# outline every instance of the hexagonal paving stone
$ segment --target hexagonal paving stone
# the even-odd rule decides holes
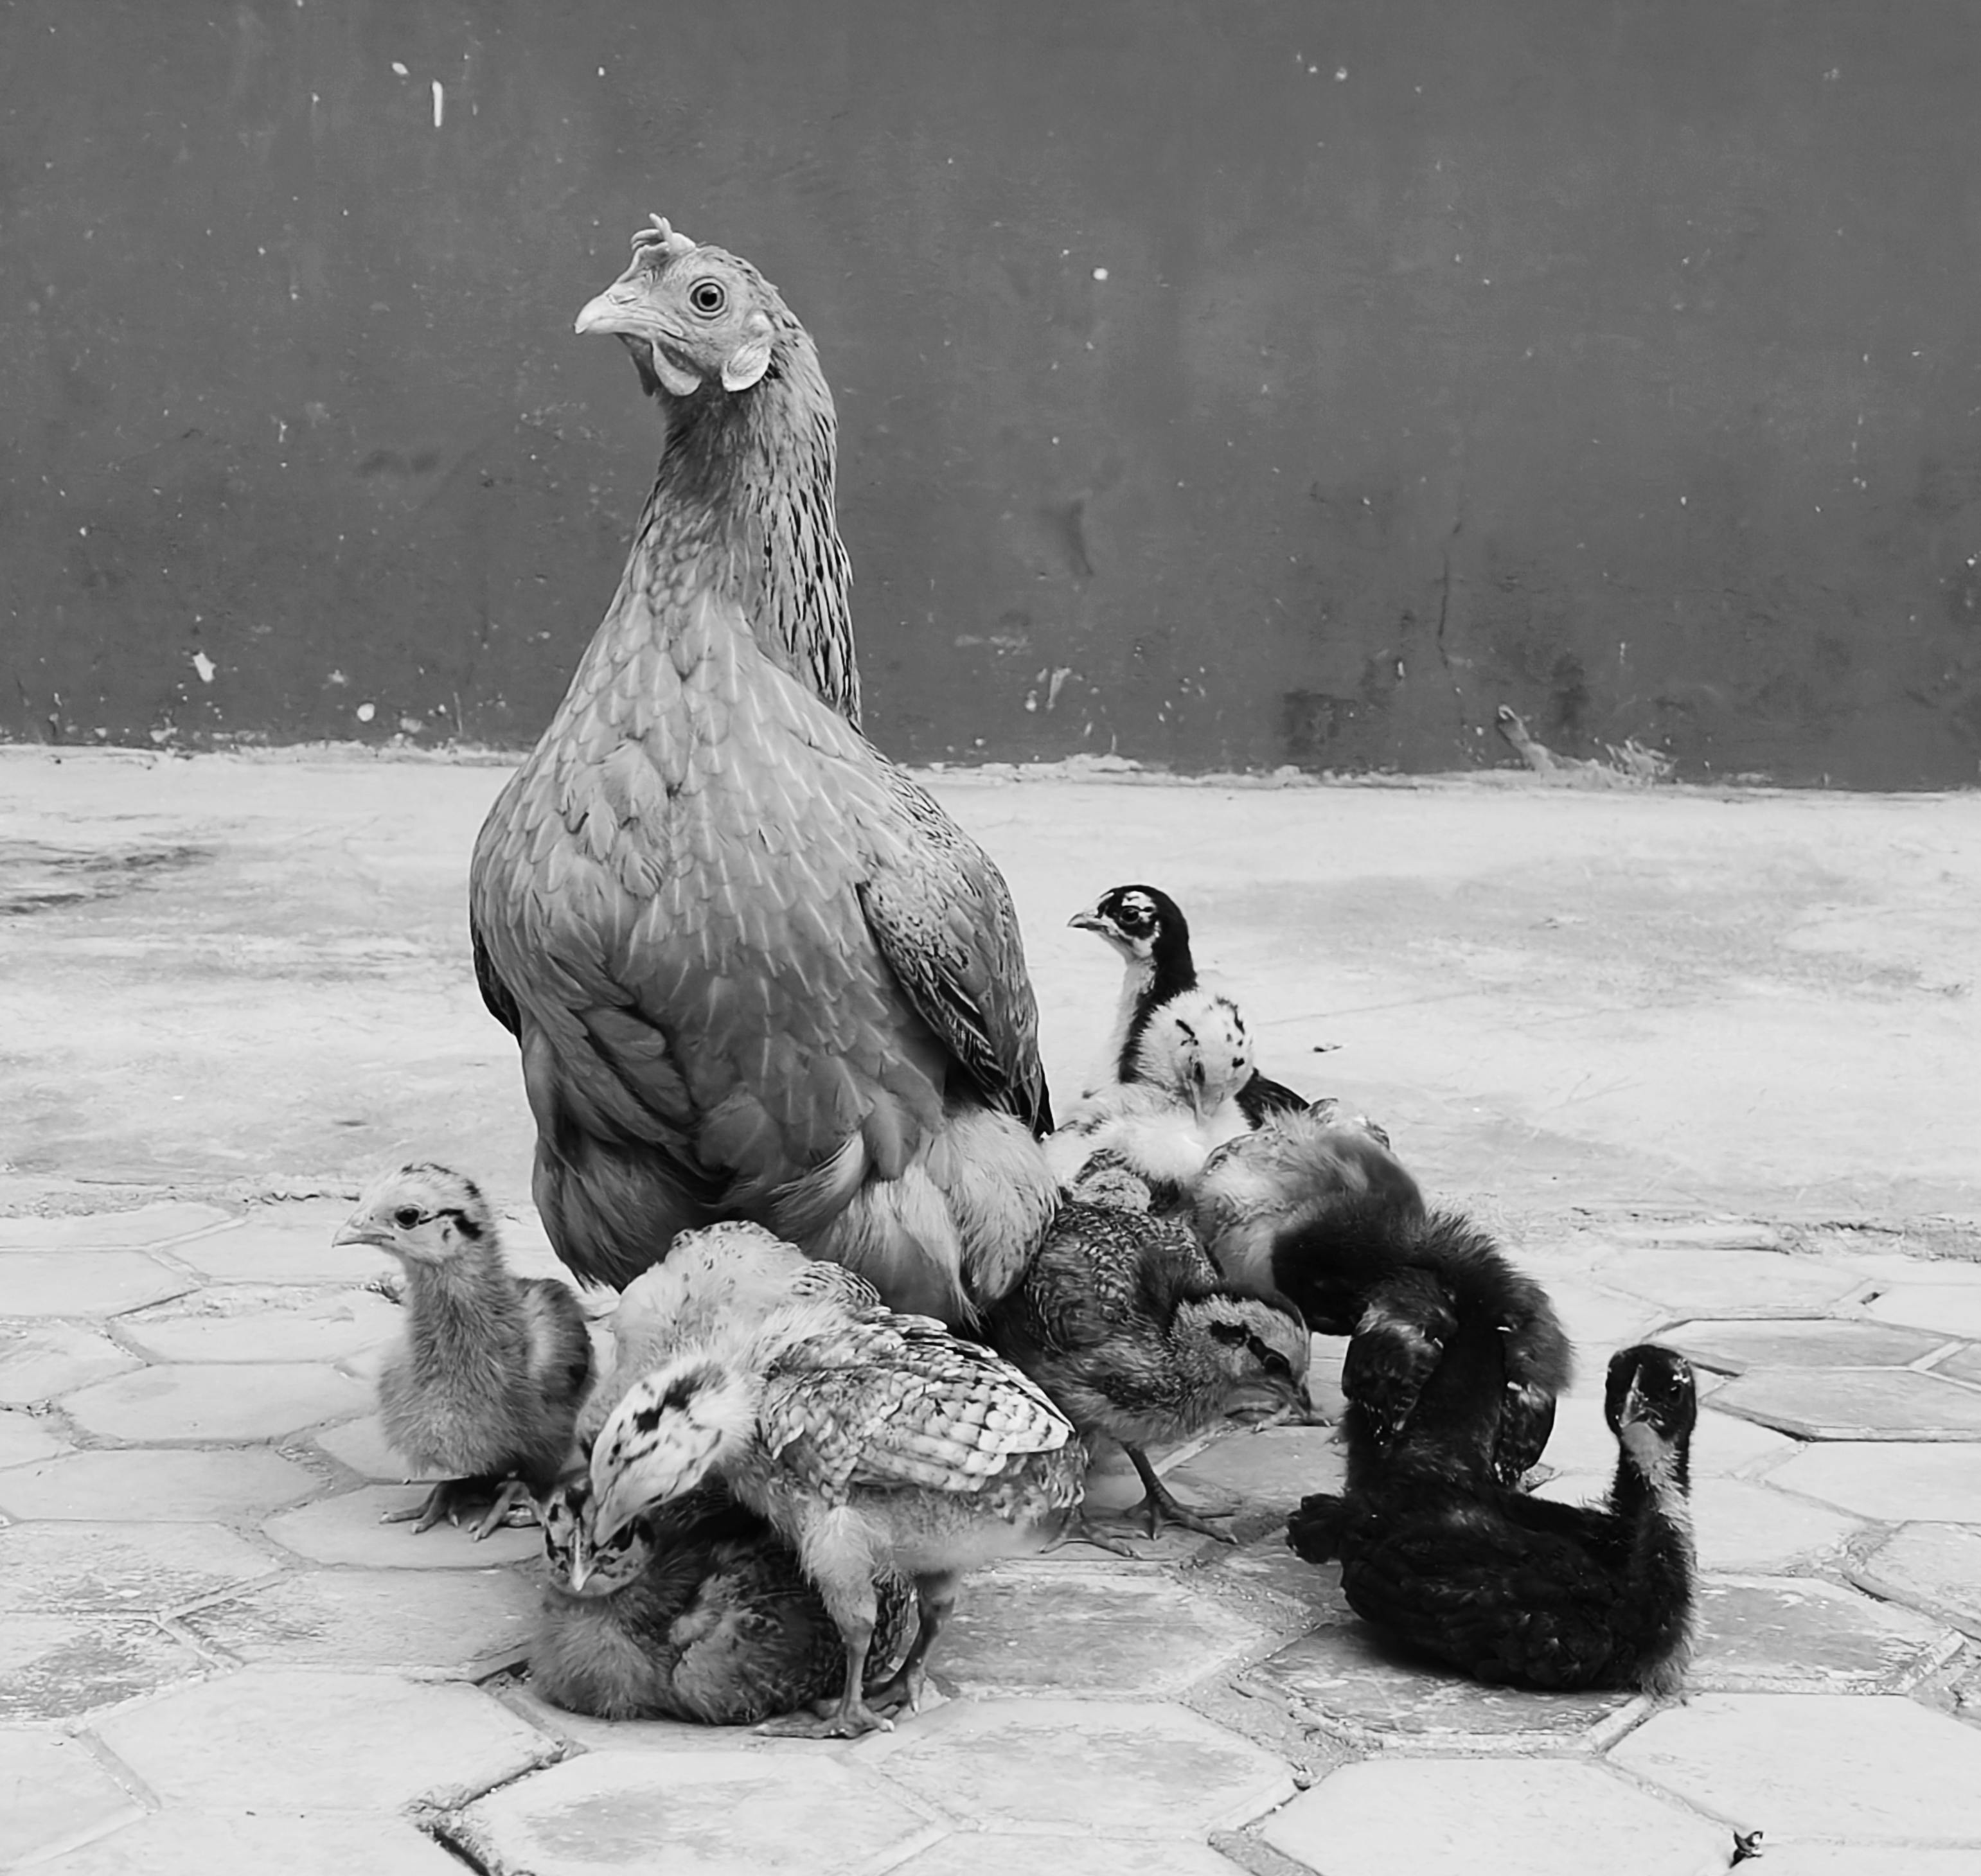
[[[1015,1565],[977,1574],[966,1585],[954,1622],[944,1628],[933,1669],[939,1680],[972,1694],[1054,1690],[1068,1695],[1159,1695],[1176,1692],[1266,1639],[1265,1633],[1161,1574],[1128,1565],[1044,1564]]]
[[[183,1292],[193,1286],[193,1280],[171,1272],[155,1259],[135,1251],[84,1251],[51,1252],[25,1252],[8,1254],[0,1263],[0,1311],[12,1317],[70,1316],[107,1317]]]
[[[961,1701],[927,1715],[892,1735],[871,1735],[851,1756],[951,1814],[987,1829],[1013,1826],[1090,1831],[1103,1837],[1127,1838],[1195,1834],[1249,1819],[1292,1794],[1292,1777],[1285,1763],[1182,1708],[1162,1704],[1043,1700]]]
[[[48,1854],[66,1844],[83,1841],[143,1814],[140,1804],[96,1758],[84,1741],[48,1732],[8,1728],[0,1731],[0,1867],[12,1868],[33,1855]]]
[[[44,1612],[161,1613],[275,1573],[282,1562],[219,1525],[50,1522],[17,1524],[0,1531],[0,1610]]]
[[[313,1444],[364,1478],[375,1482],[402,1483],[410,1479],[437,1477],[437,1473],[415,1472],[387,1442],[379,1418],[371,1414],[314,1433]]]
[[[1684,1322],[1662,1332],[1659,1339],[1700,1365],[1736,1374],[1756,1366],[1837,1368],[1896,1368],[1908,1365],[1944,1344],[1945,1337],[1913,1329],[1856,1319],[1824,1318],[1809,1319],[1704,1319]]]
[[[409,1488],[370,1487],[321,1500],[266,1520],[264,1532],[286,1548],[321,1562],[397,1570],[482,1568],[533,1558],[541,1555],[541,1534],[537,1526],[503,1527],[478,1542],[467,1529],[444,1522],[415,1536],[410,1522],[382,1524],[380,1518],[385,1511],[421,1502],[424,1488]]]
[[[1910,1520],[1981,1523],[1981,1459],[1968,1444],[1837,1443],[1810,1446],[1768,1474],[1770,1484],[1844,1507],[1866,1517],[1894,1522]],[[0,1479],[0,1496],[5,1496],[5,1482]]]
[[[684,1876],[757,1876],[773,1868],[797,1876],[879,1869],[941,1834],[943,1828],[876,1781],[829,1757],[716,1752],[671,1756],[607,1751],[575,1758],[474,1804],[458,1821],[459,1837],[488,1868],[541,1876],[584,1876],[654,1867],[655,1846],[664,1844],[667,1867]]]
[[[0,1323],[0,1403],[24,1404],[47,1401],[139,1365],[136,1359],[99,1330],[56,1320]]]
[[[1164,1477],[1187,1499],[1236,1496],[1247,1509],[1263,1511],[1280,1520],[1308,1493],[1340,1491],[1345,1473],[1345,1454],[1331,1426],[1293,1426],[1226,1432]]]
[[[1868,1312],[1879,1320],[1956,1336],[1981,1339],[1981,1286],[1969,1282],[1952,1283],[1923,1282],[1898,1285],[1883,1291],[1866,1306]]]
[[[264,1449],[224,1452],[126,1449],[75,1452],[45,1462],[0,1473],[0,1511],[24,1518],[196,1521],[256,1516],[301,1498],[319,1487],[316,1476],[296,1462]]]
[[[1847,1565],[1851,1579],[1876,1594],[1911,1605],[1954,1625],[1971,1636],[1981,1637],[1981,1529],[1956,1523],[1907,1523]]]
[[[1981,1731],[1902,1698],[1838,1695],[1746,1695],[1706,1693],[1656,1715],[1611,1751],[1615,1763],[1745,1829],[1761,1826],[1781,1835],[1866,1842],[1981,1843]]]
[[[375,1292],[355,1288],[318,1296],[301,1289],[220,1284],[175,1302],[128,1315],[119,1322],[120,1332],[155,1358],[171,1362],[237,1363],[331,1362],[355,1355],[402,1331],[405,1312]]]
[[[215,1442],[267,1440],[308,1425],[358,1413],[371,1403],[368,1390],[325,1363],[242,1363],[161,1365],[104,1382],[68,1398],[64,1409],[82,1427],[103,1437],[133,1442]]]
[[[175,1246],[174,1256],[214,1279],[260,1283],[361,1284],[397,1271],[396,1262],[386,1252],[367,1246],[336,1246],[331,1238],[352,1209],[349,1202],[331,1201],[256,1207],[238,1226],[209,1236],[193,1239]]]
[[[11,1721],[68,1718],[184,1681],[207,1671],[199,1656],[148,1618],[94,1615],[13,1615],[0,1625],[0,1718]]]
[[[1359,1623],[1317,1629],[1247,1671],[1244,1681],[1287,1702],[1303,1722],[1341,1735],[1423,1751],[1478,1744],[1543,1751],[1578,1749],[1615,1734],[1637,1696],[1620,1691],[1547,1694],[1480,1684],[1390,1645],[1374,1631]]]
[[[161,1246],[228,1222],[231,1215],[218,1208],[203,1204],[168,1201],[124,1211],[46,1217],[31,1216],[0,1219],[0,1251],[143,1247]]]
[[[95,1729],[105,1744],[168,1804],[233,1811],[392,1811],[418,1801],[454,1806],[547,1759],[556,1748],[478,1689],[456,1684],[415,1684],[385,1675],[250,1667],[223,1678],[103,1718]]]
[[[181,1623],[202,1641],[242,1660],[354,1668],[381,1667],[426,1675],[482,1677],[523,1659],[534,1632],[540,1595],[533,1584],[513,1571],[487,1570],[432,1574],[324,1569],[304,1572],[181,1616]]]
[[[1740,1314],[1800,1316],[1820,1312],[1865,1286],[1860,1274],[1843,1266],[1776,1252],[1734,1249],[1713,1251],[1654,1249],[1615,1254],[1596,1267],[1601,1282],[1662,1303],[1690,1317]]]
[[[1763,1844],[1770,1876],[1973,1876],[1976,1866],[1974,1847],[1939,1850],[1910,1845],[1901,1848],[1855,1844],[1822,1844],[1799,1841],[1783,1844],[1770,1840]]]
[[[71,1449],[68,1442],[58,1436],[47,1424],[26,1414],[16,1412],[0,1412],[0,1469],[49,1460]]]
[[[953,1834],[892,1869],[889,1876],[1010,1876],[1021,1870],[1026,1876],[1238,1876],[1239,1867],[1202,1844],[1184,1841],[1104,1841],[1089,1838],[997,1834],[972,1831]]]
[[[1699,1641],[1687,1676],[1688,1687],[1730,1691],[1903,1691],[1946,1661],[1959,1645],[1956,1635],[1920,1616],[1817,1578],[1710,1578],[1699,1585]]]
[[[395,1818],[336,1814],[281,1816],[173,1811],[153,1815],[37,1868],[38,1876],[248,1876],[278,1871],[285,1876],[462,1876],[461,1862],[409,1824]]]
[[[1756,1573],[1789,1571],[1838,1556],[1848,1540],[1862,1527],[1858,1520],[1843,1512],[1789,1495],[1766,1482],[1709,1478],[1697,1480],[1691,1493],[1697,1560],[1706,1571]]]
[[[1903,1369],[1806,1369],[1755,1370],[1732,1379],[1713,1396],[1715,1408],[1762,1422],[1804,1439],[1828,1440],[1981,1440],[1981,1389],[1970,1389],[1930,1373]]]
[[[1592,1368],[1599,1374],[1610,1351],[1644,1339],[1669,1313],[1660,1304],[1577,1279],[1547,1282],[1546,1287],[1558,1317],[1575,1346],[1578,1374],[1585,1376]]]
[[[1611,1223],[1604,1233],[1614,1243],[1715,1250],[1760,1249],[1783,1249],[1784,1239],[1776,1227],[1760,1221],[1730,1217],[1697,1219],[1645,1219]]]
[[[1932,1365],[1931,1372],[1981,1386],[1981,1345],[1969,1345],[1960,1348]]]
[[[1563,1761],[1443,1759],[1366,1761],[1339,1768],[1265,1822],[1260,1834],[1276,1851],[1328,1876],[1475,1876],[1487,1868],[1530,1876],[1696,1876],[1702,1869],[1720,1868],[1729,1849],[1727,1830],[1642,1791],[1602,1766]]]

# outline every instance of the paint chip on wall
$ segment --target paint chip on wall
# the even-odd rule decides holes
[[[208,684],[212,684],[217,669],[216,665],[202,650],[191,654],[191,661],[201,682]]]

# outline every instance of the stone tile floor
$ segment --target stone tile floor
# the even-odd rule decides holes
[[[1654,1333],[1693,1356],[1708,1395],[1695,1448],[1703,1621],[1689,1698],[1664,1707],[1617,1694],[1550,1697],[1487,1690],[1390,1655],[1346,1611],[1332,1579],[1285,1550],[1280,1520],[1300,1494],[1338,1482],[1340,1459],[1325,1429],[1234,1430],[1168,1456],[1180,1490],[1237,1505],[1237,1548],[1170,1535],[1126,1561],[1080,1547],[976,1578],[935,1664],[941,1695],[895,1732],[848,1745],[574,1718],[534,1698],[523,1667],[537,1593],[534,1534],[504,1531],[484,1545],[376,1522],[409,1494],[368,1412],[369,1352],[395,1326],[379,1257],[329,1246],[343,1203],[325,1199],[231,1207],[176,1202],[0,1223],[0,1863],[69,1876],[92,1872],[488,1872],[548,1876],[638,1870],[1117,1876],[1566,1874],[1690,1876],[1730,1864],[1736,1831],[1762,1831],[1770,1876],[1949,1876],[1981,1868],[1981,1261],[1909,1255],[1898,1234],[1580,1213],[1539,1222],[1520,1248],[1564,1309],[1583,1367],[1548,1453],[1554,1496],[1598,1492],[1614,1455],[1599,1411],[1603,1361],[1620,1342]],[[527,1218],[511,1230],[518,1268],[554,1268]],[[1097,1474],[1098,1495],[1127,1495],[1119,1468]],[[1320,1343],[1323,1400],[1340,1347]]]

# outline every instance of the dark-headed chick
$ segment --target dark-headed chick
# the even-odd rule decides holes
[[[386,1522],[415,1518],[421,1533],[444,1518],[458,1523],[470,1507],[485,1507],[474,1535],[485,1538],[511,1508],[547,1493],[570,1460],[576,1415],[591,1371],[591,1348],[582,1311],[571,1289],[553,1279],[518,1279],[506,1269],[492,1209],[474,1181],[446,1167],[425,1162],[404,1166],[373,1185],[336,1236],[336,1244],[375,1246],[396,1257],[407,1275],[405,1333],[385,1357],[376,1385],[385,1438],[414,1470],[448,1473],[418,1508],[387,1515]]]
[[[1124,961],[1124,980],[1099,1085],[1111,1081],[1130,1084],[1142,1077],[1136,1050],[1153,1015],[1177,996],[1199,987],[1187,922],[1175,901],[1153,886],[1134,884],[1111,887],[1090,906],[1068,920],[1070,926],[1100,935]],[[1248,1126],[1257,1126],[1268,1113],[1305,1108],[1306,1101],[1292,1090],[1252,1069],[1235,1093]]]

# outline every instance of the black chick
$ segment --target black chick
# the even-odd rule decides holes
[[[1194,990],[1198,983],[1187,919],[1174,900],[1157,889],[1144,885],[1123,885],[1108,890],[1090,907],[1068,920],[1073,928],[1097,933],[1123,957],[1126,966],[1121,994],[1107,1046],[1107,1079],[1130,1085],[1142,1077],[1137,1063],[1138,1046],[1154,1013],[1179,993]],[[1293,1091],[1254,1070],[1236,1096],[1249,1125],[1255,1127],[1270,1113],[1303,1110],[1307,1103]]]
[[[1483,1681],[1558,1690],[1619,1686],[1669,1695],[1681,1685],[1693,1633],[1695,1559],[1689,1508],[1689,1443],[1697,1414],[1694,1376],[1683,1358],[1654,1345],[1636,1345],[1613,1356],[1606,1378],[1605,1416],[1620,1446],[1615,1478],[1606,1499],[1585,1507],[1556,1505],[1499,1485],[1474,1402],[1503,1383],[1506,1340],[1477,1321],[1461,1332],[1422,1395],[1416,1413],[1367,1490],[1349,1492],[1344,1511],[1333,1500],[1306,1501],[1289,1521],[1289,1544],[1310,1559],[1339,1541],[1344,1595],[1357,1613],[1403,1642]]]
[[[668,1718],[725,1725],[753,1725],[798,1710],[838,1692],[845,1661],[839,1632],[789,1545],[759,1515],[738,1504],[714,1480],[626,1526],[602,1545],[595,1539],[590,1479],[581,1472],[561,1482],[540,1506],[548,1582],[530,1658],[532,1686],[545,1698],[568,1710],[611,1719]],[[911,1599],[898,1578],[880,1583],[871,1661],[878,1670],[891,1662],[904,1643]]]
[[[1427,1209],[1416,1180],[1364,1126],[1335,1124],[1313,1113],[1274,1117],[1263,1129],[1222,1146],[1207,1163],[1193,1195],[1193,1222],[1214,1261],[1228,1280],[1284,1296],[1317,1332],[1353,1336],[1343,1375],[1351,1488],[1407,1423],[1413,1406],[1460,1325],[1475,1319],[1488,1325],[1505,1343],[1503,1381],[1477,1397],[1474,1412],[1490,1432],[1495,1475],[1510,1486],[1539,1459],[1553,1426],[1556,1397],[1573,1376],[1572,1347],[1543,1288],[1515,1268],[1488,1233],[1457,1212]]]
[[[1165,1522],[1230,1542],[1230,1533],[1175,1500],[1154,1472],[1144,1449],[1189,1437],[1247,1401],[1304,1411],[1310,1339],[1295,1311],[1278,1300],[1243,1292],[1222,1282],[1186,1227],[1149,1215],[1147,1187],[1124,1171],[1093,1171],[1064,1202],[1020,1284],[994,1308],[986,1326],[992,1345],[1041,1386],[1084,1435],[1102,1432],[1120,1442],[1145,1487],[1146,1498],[1127,1515],[1144,1514],[1150,1536]],[[1078,1535],[1105,1548],[1117,1548],[1084,1520]]]
[[[473,1535],[485,1538],[511,1507],[548,1492],[570,1459],[577,1414],[591,1375],[593,1352],[582,1310],[573,1291],[555,1279],[517,1279],[505,1267],[493,1211],[472,1179],[441,1166],[424,1162],[405,1166],[380,1180],[363,1197],[334,1242],[377,1246],[394,1255],[406,1272],[406,1334],[381,1365],[376,1387],[381,1418],[388,1443],[416,1469],[457,1474],[434,1485],[421,1507],[387,1515],[385,1522],[416,1518],[416,1535],[446,1518],[457,1523],[468,1505],[488,1502]]]

